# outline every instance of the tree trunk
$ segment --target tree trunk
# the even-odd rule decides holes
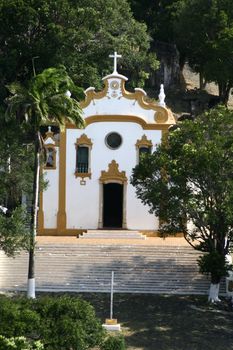
[[[202,72],[199,72],[199,86],[200,90],[203,90],[204,88],[204,80]]]
[[[231,88],[232,87],[230,82],[226,83],[218,83],[219,91],[219,95],[220,103],[222,103],[227,106],[228,100],[229,100],[229,96]]]
[[[34,162],[34,168],[33,191],[33,197],[31,215],[30,230],[30,234],[29,257],[28,274],[27,297],[30,298],[35,298],[35,250],[34,252],[35,246],[35,242],[37,231],[37,215],[38,209],[39,187],[39,183],[40,161],[40,142],[39,133],[36,133],[35,138]]]
[[[220,301],[219,296],[219,291],[220,283],[211,283],[209,291],[208,301],[211,303],[215,303]]]

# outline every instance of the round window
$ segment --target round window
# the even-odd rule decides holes
[[[105,141],[107,146],[112,149],[116,149],[120,147],[122,143],[122,137],[117,133],[115,132],[111,132],[113,133],[108,134],[106,137]]]

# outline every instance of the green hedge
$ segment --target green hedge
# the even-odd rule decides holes
[[[122,335],[118,335],[120,336],[109,336],[104,342],[101,348],[101,350],[125,350],[126,348],[124,339]]]
[[[100,345],[103,341],[105,334],[100,322],[96,317],[93,307],[87,302],[79,298],[66,296],[60,297],[45,297],[34,300],[30,300],[23,298],[19,298],[14,300],[4,297],[0,297],[0,334],[7,338],[23,336],[30,340],[40,340],[44,345],[44,350],[85,350]]]

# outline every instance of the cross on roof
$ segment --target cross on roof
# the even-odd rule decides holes
[[[117,68],[117,58],[121,58],[122,56],[123,55],[118,55],[117,52],[114,52],[114,55],[109,55],[110,58],[114,58],[114,69],[113,73],[117,73],[118,75]]]

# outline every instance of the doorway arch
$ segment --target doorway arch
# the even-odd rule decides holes
[[[106,228],[122,228],[123,220],[123,185],[118,183],[106,183],[108,184],[103,184],[103,227]]]
[[[111,160],[113,161],[108,165],[108,171],[101,171],[100,184],[100,194],[99,215],[99,219],[98,228],[127,228],[126,217],[126,196],[127,178],[124,171],[120,172],[119,167],[115,160]]]

